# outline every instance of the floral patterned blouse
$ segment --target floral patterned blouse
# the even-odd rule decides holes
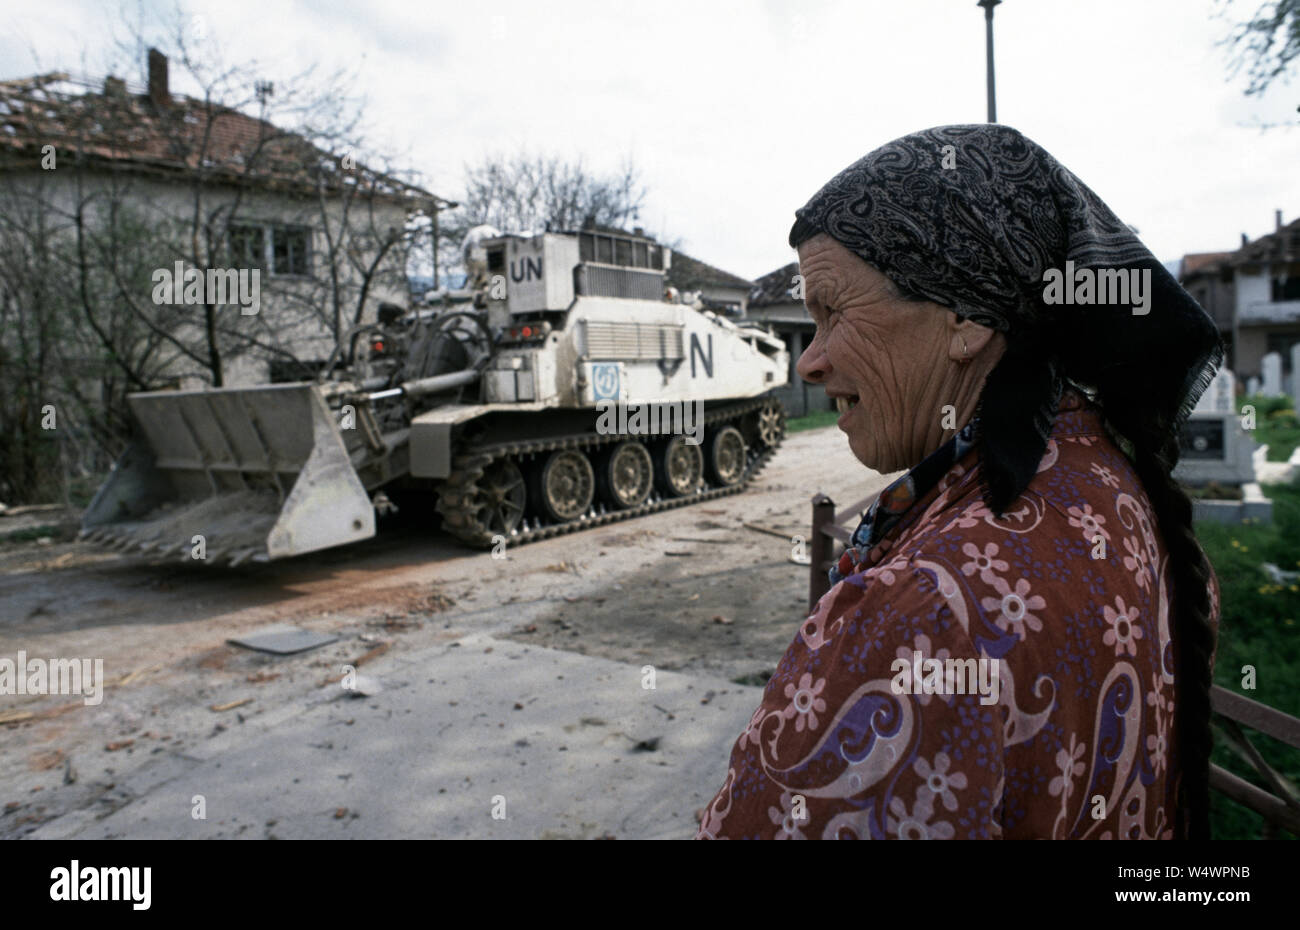
[[[930,838],[1171,838],[1179,768],[1173,745],[1177,692],[1170,629],[1168,556],[1146,494],[1129,462],[1106,433],[1096,409],[1073,390],[1065,396],[1043,459],[1026,491],[999,520],[983,504],[971,425],[881,494],[830,577],[834,585],[799,629],[732,752],[725,780],[703,816],[696,838],[857,839]],[[1211,585],[1211,610],[1218,625],[1218,582]]]

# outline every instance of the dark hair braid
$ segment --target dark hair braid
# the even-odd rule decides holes
[[[1126,418],[1107,411],[1108,425],[1130,441],[1130,457],[1154,510],[1169,557],[1169,569],[1172,586],[1170,616],[1175,658],[1177,758],[1181,769],[1181,785],[1173,824],[1176,838],[1199,840],[1209,839],[1209,768],[1213,739],[1210,725],[1212,673],[1217,631],[1212,623],[1209,589],[1212,569],[1193,531],[1191,500],[1171,474],[1181,454],[1177,437],[1167,430],[1157,438],[1149,424],[1120,423]],[[1111,405],[1123,409],[1131,405]]]

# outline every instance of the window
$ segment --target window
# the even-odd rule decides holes
[[[229,237],[231,260],[237,266],[250,268],[265,268],[265,240],[263,227],[257,226],[238,226],[232,225],[229,229]]]
[[[310,245],[311,231],[307,226],[232,224],[229,228],[229,245],[232,262],[245,267],[269,270],[272,274],[290,276],[306,276],[310,274]]]
[[[309,245],[310,239],[309,230],[304,227],[272,227],[273,254],[274,258],[273,273],[279,275],[292,275],[305,276],[309,274]]]
[[[1300,300],[1300,275],[1293,274],[1271,278],[1271,300],[1275,302]]]

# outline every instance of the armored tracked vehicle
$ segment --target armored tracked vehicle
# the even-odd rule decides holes
[[[382,308],[376,323],[354,329],[314,382],[253,387],[137,393],[127,399],[139,432],[83,515],[83,537],[131,550],[190,558],[198,542],[207,561],[267,561],[366,539],[375,533],[377,509],[433,501],[445,530],[475,548],[517,544],[737,492],[762,468],[784,437],[784,410],[771,392],[788,380],[789,356],[780,338],[665,294],[671,251],[643,236],[587,230],[527,236],[479,235],[471,262],[473,303],[420,309]]]

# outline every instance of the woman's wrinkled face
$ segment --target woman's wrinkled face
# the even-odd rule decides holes
[[[811,239],[798,249],[807,310],[817,326],[814,339],[798,360],[797,371],[806,381],[823,385],[842,411],[837,426],[847,434],[851,451],[864,464],[883,473],[913,467],[932,450],[927,448],[936,432],[944,403],[954,403],[954,398],[943,399],[942,374],[953,364],[949,356],[951,314],[932,304],[904,301],[885,276],[824,233]]]

